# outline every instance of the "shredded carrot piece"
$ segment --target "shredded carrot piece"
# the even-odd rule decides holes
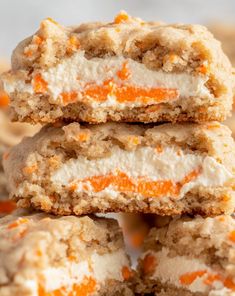
[[[5,92],[4,91],[0,91],[0,108],[3,107],[5,107],[9,105],[10,101],[9,95]]]
[[[68,43],[67,52],[70,53],[71,53],[76,50],[80,48],[80,43],[77,37],[73,35],[68,39]]]
[[[167,100],[174,99],[178,98],[179,95],[178,90],[174,89],[162,88],[144,88],[136,86],[125,84],[117,85],[112,79],[104,82],[103,84],[99,85],[92,83],[87,84],[85,88],[81,93],[82,96],[88,97],[99,102],[103,102],[107,100],[108,96],[112,95],[116,97],[116,99],[119,103],[140,102],[145,104],[152,101],[157,102],[163,102]]]
[[[127,65],[128,65],[127,61],[125,61],[122,66],[122,69],[117,72],[117,76],[122,80],[125,80],[129,78],[131,74],[129,70]]]
[[[163,152],[163,148],[162,145],[158,144],[156,147],[156,151],[159,153],[162,153]]]
[[[43,79],[40,73],[39,73],[35,75],[32,82],[34,90],[35,93],[37,94],[41,93],[45,93],[47,90],[47,86],[48,86],[47,82]]]
[[[143,264],[143,270],[144,274],[152,274],[154,272],[157,265],[157,262],[155,256],[151,255],[152,254],[148,254],[144,257]]]
[[[90,137],[89,133],[85,132],[79,132],[77,135],[77,137],[80,142],[84,142],[88,141]]]
[[[233,242],[235,242],[235,229],[233,232],[232,230],[229,234],[229,239]]]
[[[169,55],[169,59],[171,63],[174,63],[176,61],[177,57],[177,55],[172,53],[172,54]]]
[[[96,280],[91,277],[85,277],[82,284],[73,284],[72,288],[60,287],[62,288],[49,292],[45,291],[44,287],[40,285],[39,284],[38,291],[38,296],[66,296],[64,295],[72,296],[76,296],[74,295],[81,296],[88,296],[96,291]]]
[[[232,290],[233,291],[235,291],[235,284],[233,280],[229,277],[228,277],[226,278],[225,278],[224,282],[223,282],[225,287]]]
[[[33,38],[33,43],[39,46],[40,45],[42,44],[43,40],[40,36],[36,35],[34,35]]]
[[[129,280],[132,276],[132,272],[128,266],[123,266],[122,271],[122,275],[124,280]]]
[[[116,24],[127,22],[130,18],[128,14],[126,12],[122,11],[115,17],[114,22]]]
[[[27,175],[31,174],[37,170],[37,165],[35,164],[36,165],[28,166],[24,167],[23,169],[23,173]]]
[[[200,66],[196,69],[199,73],[204,74],[204,75],[208,73],[208,67],[207,66],[203,64],[203,65]]]
[[[173,182],[170,180],[163,180],[155,181],[147,180],[142,177],[136,179],[129,177],[125,173],[118,171],[116,175],[111,173],[106,175],[95,176],[83,179],[77,181],[77,184],[84,184],[89,183],[92,187],[95,192],[99,192],[110,186],[110,185],[115,187],[115,189],[121,192],[127,192],[138,193],[146,197],[160,197],[168,195],[177,197],[179,194],[181,189],[184,185],[197,178],[200,173],[200,169],[193,171],[186,176],[181,182]]]
[[[67,92],[69,93],[64,92],[60,94],[62,95],[60,95],[64,104],[66,105],[72,103],[74,103],[77,99],[77,93],[73,91],[74,92]]]
[[[218,274],[208,274],[207,278],[204,280],[204,282],[205,284],[210,286],[211,285],[212,285],[214,281],[223,281],[221,276]]]
[[[69,188],[70,191],[75,191],[78,187],[78,185],[74,183],[70,185]]]
[[[10,214],[12,212],[16,209],[16,203],[12,201],[8,200],[0,200],[0,214]]]
[[[189,272],[180,276],[180,280],[181,284],[186,285],[190,285],[199,277],[201,277],[207,273],[207,271],[205,270],[198,270],[200,271],[190,272]]]
[[[24,49],[24,55],[27,57],[32,57],[33,55],[33,50],[29,47],[28,47]]]

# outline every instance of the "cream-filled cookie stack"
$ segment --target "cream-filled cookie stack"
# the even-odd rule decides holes
[[[35,34],[18,45],[12,56],[12,70],[2,76],[2,84],[11,101],[11,120],[46,124],[33,138],[27,138],[10,150],[3,162],[12,197],[20,207],[44,211],[43,217],[50,217],[50,231],[56,231],[55,221],[79,222],[89,218],[67,217],[107,212],[153,213],[161,216],[190,215],[212,216],[233,214],[235,202],[234,183],[235,161],[235,145],[229,129],[220,123],[229,115],[232,106],[233,88],[232,67],[223,52],[218,41],[203,26],[176,24],[172,25],[156,22],[145,22],[137,18],[133,18],[122,12],[110,23],[89,23],[74,27],[65,28],[51,19],[44,20]],[[92,252],[80,263],[79,249],[71,261],[67,255],[61,258],[66,276],[53,286],[45,284],[42,290],[40,277],[49,274],[43,270],[30,280],[36,292],[26,295],[89,295],[118,295],[116,291],[121,287],[127,293],[131,293],[129,281],[134,278],[127,259],[107,254],[111,251],[97,247],[94,233]],[[153,278],[154,284],[147,288],[140,272],[141,283],[135,293],[158,292],[163,281],[169,282],[168,278]],[[70,275],[73,263],[80,271],[80,264],[88,265],[89,272],[85,273],[81,280],[77,273]],[[11,223],[17,224],[14,235],[28,240],[27,229],[18,232],[18,219],[25,221],[23,217],[19,217]],[[110,227],[110,242],[116,246],[116,241],[113,236],[116,230]],[[33,217],[33,230],[37,233],[43,222],[35,222]],[[3,289],[15,289],[15,282],[10,281]],[[186,289],[186,295],[193,295],[199,291]],[[89,284],[83,294],[81,289],[88,280]],[[110,225],[110,221],[103,218],[102,225]],[[21,269],[19,275],[31,267],[27,263],[25,269]],[[111,277],[101,279],[100,272]],[[97,245],[102,243],[97,231]],[[30,225],[31,217],[23,225]],[[55,294],[58,289],[65,294]],[[53,261],[47,268],[54,268]],[[83,234],[77,238],[84,241]],[[66,240],[65,249],[70,248]],[[99,258],[103,253],[106,260]],[[51,214],[64,216],[57,218]],[[98,256],[97,262],[91,259]],[[61,241],[64,235],[59,233]],[[108,269],[113,266],[113,273]],[[160,244],[156,242],[157,251]],[[94,280],[96,288],[92,289]],[[56,267],[55,274],[60,272]]]

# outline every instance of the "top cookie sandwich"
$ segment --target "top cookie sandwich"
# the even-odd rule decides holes
[[[205,27],[198,25],[190,25],[176,24],[170,25],[153,22],[145,22],[121,12],[111,23],[89,23],[74,27],[65,28],[51,19],[42,20],[40,28],[33,36],[21,42],[14,51],[12,58],[12,70],[4,75],[2,79],[4,88],[11,100],[12,120],[47,123],[63,119],[73,121],[83,121],[91,123],[96,123],[110,121],[143,122],[180,121],[190,121],[199,122],[213,120],[223,121],[229,113],[232,105],[232,70],[231,65],[221,48],[220,44]]]

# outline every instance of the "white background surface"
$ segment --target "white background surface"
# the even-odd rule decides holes
[[[100,20],[110,21],[121,9],[125,10],[130,14],[134,16],[138,16],[146,20],[160,20],[168,22],[205,23],[216,20],[235,23],[235,0],[0,0],[0,57],[5,57],[9,58],[11,52],[18,42],[36,31],[41,20],[49,16],[61,23],[65,25],[79,24],[81,22]]]

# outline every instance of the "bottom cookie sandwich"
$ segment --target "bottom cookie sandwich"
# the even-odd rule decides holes
[[[132,276],[132,272],[129,265],[129,259],[125,252],[121,232],[116,221],[111,219],[99,218],[91,218],[87,216],[79,218],[70,216],[66,217],[56,217],[50,216],[40,213],[31,213],[19,210],[12,214],[0,219],[0,296],[22,295],[27,296],[65,296],[80,295],[84,296],[97,295],[133,295],[130,286]]]
[[[140,282],[137,286],[137,292],[143,295],[146,293],[154,293],[159,296],[172,296],[176,295],[187,296],[195,295],[200,296],[230,296],[235,295],[235,220],[230,216],[219,216],[215,218],[204,218],[198,217],[193,219],[187,218],[175,219],[167,223],[163,227],[159,227],[152,228],[144,244],[144,250],[139,260],[139,264]]]

